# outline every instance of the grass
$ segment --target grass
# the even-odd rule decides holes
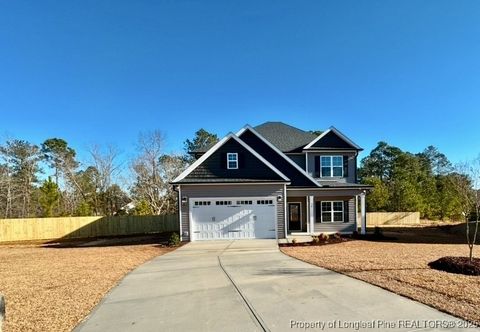
[[[174,249],[162,245],[164,239],[148,238],[98,240],[89,242],[81,241],[44,245],[40,244],[16,245],[0,245],[0,292],[6,297],[6,320],[4,324],[4,332],[23,331],[70,331],[87,315],[109,290],[119,282],[124,275],[139,265],[159,255],[164,254]]]
[[[475,322],[480,323],[480,277],[454,274],[436,270],[429,268],[428,263],[444,256],[468,256],[468,250],[461,224],[456,226],[389,228],[384,228],[384,234],[391,239],[379,242],[359,240],[354,240],[336,244],[322,246],[302,247],[285,247],[280,249],[285,253],[300,260],[351,276],[421,302],[453,315]]]

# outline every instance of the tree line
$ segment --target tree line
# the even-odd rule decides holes
[[[169,183],[192,162],[192,157],[187,152],[218,141],[218,136],[201,129],[195,133],[194,138],[185,140],[185,154],[165,154],[165,135],[159,130],[140,133],[135,148],[135,156],[127,160],[121,157],[121,153],[116,147],[109,145],[105,146],[93,145],[88,149],[89,161],[81,163],[78,159],[77,151],[63,138],[49,138],[38,145],[28,141],[19,139],[9,139],[0,146],[0,218],[50,217],[55,216],[75,216],[133,214],[142,215],[175,213],[177,206],[176,194]]]
[[[473,190],[472,178],[466,168],[459,165],[453,165],[443,153],[433,146],[429,146],[419,153],[414,154],[380,141],[369,155],[362,159],[359,171],[359,176],[362,183],[375,186],[373,190],[367,196],[367,210],[372,211],[385,211],[389,212],[404,211],[419,211],[422,218],[437,220],[463,220],[462,196],[458,189],[458,184],[463,181]]]
[[[170,182],[194,160],[187,152],[218,142],[218,136],[200,128],[191,139],[184,141],[184,154],[166,154],[164,134],[158,130],[139,134],[135,147],[135,155],[127,160],[120,158],[121,154],[115,147],[93,145],[88,149],[89,161],[81,163],[78,159],[76,150],[61,138],[49,138],[38,145],[19,139],[10,139],[0,146],[0,218],[103,215],[110,215],[130,213],[142,215],[175,213],[177,206],[177,198]],[[465,196],[459,190],[459,183],[469,188],[469,198],[474,192],[472,167],[455,168],[445,155],[433,146],[427,147],[423,152],[414,154],[380,141],[369,155],[361,160],[359,171],[360,182],[375,186],[367,196],[367,210],[372,211],[420,211],[422,218],[463,220]],[[119,176],[126,173],[128,178]]]

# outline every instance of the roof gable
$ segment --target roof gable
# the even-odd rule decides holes
[[[172,183],[195,183],[238,182],[289,182],[290,180],[276,168],[246,144],[233,134],[229,134],[215,145],[174,180]],[[237,153],[239,165],[238,169],[227,169],[226,161],[227,153]]]
[[[304,147],[304,150],[315,149],[335,149],[364,150],[356,144],[337,129],[333,127],[329,127],[331,128],[317,137],[312,141]]]
[[[247,125],[236,134],[247,144],[264,158],[266,159],[290,179],[291,183],[290,184],[291,187],[320,187],[319,183],[298,166],[296,163],[283,153],[271,143],[260,135],[255,129]]]

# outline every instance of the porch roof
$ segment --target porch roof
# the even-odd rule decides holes
[[[333,183],[329,186],[323,186],[319,188],[292,188],[287,186],[287,196],[304,196],[327,197],[348,197],[360,195],[371,190],[374,187],[365,185],[346,183],[333,185]]]

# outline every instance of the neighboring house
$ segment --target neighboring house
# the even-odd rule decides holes
[[[357,230],[357,207],[359,196],[362,214],[362,233],[365,229],[365,195],[370,186],[357,184],[357,155],[362,149],[338,130],[332,127],[318,136],[280,122],[267,122],[254,128],[247,125],[236,134],[231,133],[209,148],[192,152],[198,159],[172,182],[178,191],[179,200],[180,230],[183,241],[226,239],[263,238],[285,238],[292,235],[328,233],[351,233]]]

